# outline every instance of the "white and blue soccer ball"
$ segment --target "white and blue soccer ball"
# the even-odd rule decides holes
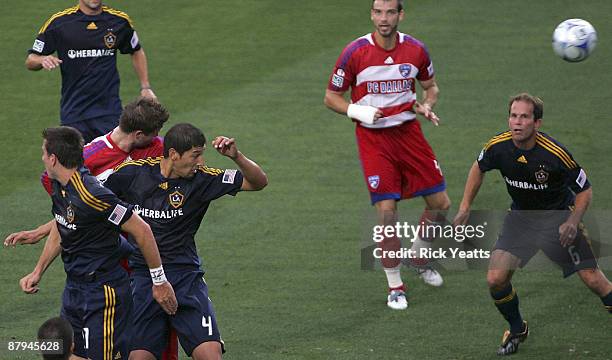
[[[595,49],[597,41],[597,34],[595,28],[587,21],[580,19],[569,19],[560,23],[555,30],[553,34],[552,45],[556,54],[563,59],[570,62],[577,62],[585,60]]]

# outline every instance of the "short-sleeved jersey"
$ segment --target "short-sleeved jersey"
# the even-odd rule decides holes
[[[119,94],[120,82],[116,64],[117,51],[130,54],[140,49],[138,37],[127,14],[103,5],[101,14],[92,16],[84,14],[77,5],[54,14],[43,24],[29,52],[41,55],[49,55],[56,52],[59,59],[63,61],[61,65],[62,82],[61,111],[60,116],[63,124],[68,124],[88,119],[114,115],[118,118],[122,110]]]
[[[161,157],[123,163],[106,181],[105,185],[124,201],[134,204],[135,210],[150,226],[154,234],[164,267],[181,266],[190,266],[199,267],[201,263],[197,253],[194,238],[209,206],[210,202],[226,194],[234,195],[241,189],[243,178],[239,170],[221,170],[201,166],[191,178],[168,179],[163,177],[160,170]],[[136,270],[147,268],[142,255],[138,248],[130,258],[130,266]]]
[[[434,69],[428,52],[423,43],[408,35],[398,32],[396,46],[390,50],[386,50],[377,44],[373,34],[368,34],[353,41],[344,49],[337,61],[328,83],[328,89],[333,91],[344,92],[351,88],[351,99],[353,104],[374,106],[382,110],[384,117],[373,125],[357,123],[361,126],[373,128],[382,128],[394,126],[416,118],[412,108],[416,100],[415,81],[426,81],[434,77]]]
[[[114,170],[117,166],[126,161],[144,159],[150,157],[158,157],[163,155],[163,138],[157,137],[146,147],[133,149],[129,154],[121,149],[111,140],[112,132],[95,139],[91,142],[84,146],[83,154],[84,158],[84,164],[89,170],[102,184]],[[45,171],[41,177],[41,181],[46,191],[51,193],[51,181]]]
[[[85,167],[81,167],[72,176],[66,186],[62,186],[58,181],[52,180],[52,213],[56,221],[61,238],[62,256],[65,270],[68,275],[77,277],[117,269],[121,255],[119,247],[119,239],[120,227],[132,216],[133,206],[120,200],[109,190],[103,187],[95,177],[91,175]]]
[[[565,147],[547,134],[538,131],[535,147],[529,150],[521,150],[514,145],[510,130],[496,135],[485,146],[477,159],[480,170],[484,172],[494,169],[499,170],[506,184],[508,192],[513,200],[512,209],[517,210],[567,210],[569,206],[574,204],[575,195],[589,188],[590,184],[585,173]]]

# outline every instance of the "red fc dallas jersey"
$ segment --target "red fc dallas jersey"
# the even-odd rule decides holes
[[[344,92],[351,88],[351,99],[353,104],[374,106],[382,110],[384,117],[373,125],[358,123],[362,126],[372,128],[382,128],[394,126],[416,118],[412,108],[416,100],[415,81],[427,81],[435,75],[432,63],[426,48],[423,43],[408,35],[398,32],[395,47],[390,50],[386,50],[376,44],[373,33],[362,36],[349,44],[343,51],[337,61],[333,72],[329,80],[328,89],[333,91]]]
[[[128,153],[120,149],[111,139],[112,132],[96,138],[91,142],[85,145],[83,150],[84,164],[89,170],[91,174],[103,182],[112,174],[115,167],[126,161],[143,159],[149,157],[157,157],[163,155],[163,139],[159,137],[154,138],[151,144],[145,148],[135,149]],[[46,171],[41,177],[41,182],[49,194],[51,193],[51,181],[48,177]]]

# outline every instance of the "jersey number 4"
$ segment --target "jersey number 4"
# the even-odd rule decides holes
[[[211,320],[211,316],[210,315],[208,316],[203,316],[202,319],[202,325],[204,328],[208,328],[208,335],[211,336],[213,335],[213,325]]]

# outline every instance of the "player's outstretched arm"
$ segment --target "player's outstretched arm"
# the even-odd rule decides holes
[[[222,136],[217,136],[212,142],[213,147],[221,154],[230,158],[236,163],[243,175],[243,181],[241,190],[248,191],[257,191],[262,189],[267,185],[268,181],[267,176],[258,164],[248,158],[238,150],[234,138],[229,138]]]
[[[55,223],[55,220],[52,220],[47,223],[40,226],[35,229],[31,230],[26,230],[13,233],[7,236],[4,241],[4,246],[11,246],[27,244],[35,244],[45,237],[49,235],[52,227]]]
[[[574,241],[577,234],[578,226],[587,210],[592,198],[592,188],[589,188],[576,195],[574,209],[568,218],[559,228],[560,242],[563,247],[571,245]]]
[[[367,124],[372,124],[384,116],[381,110],[375,107],[355,104],[349,104],[344,97],[344,93],[334,91],[327,89],[324,98],[324,104],[330,109],[340,114],[347,115],[349,118],[354,119]]]
[[[146,54],[142,48],[132,54],[131,57],[133,66],[140,83],[140,96],[155,99],[157,98],[151,87],[148,77],[148,68]]]
[[[27,56],[25,63],[27,70],[37,71],[43,69],[49,70],[49,71],[54,69],[58,67],[63,61],[52,55],[40,55],[32,53]]]
[[[44,225],[49,225],[49,235],[35,268],[31,273],[23,277],[20,281],[20,287],[25,293],[32,294],[36,293],[39,289],[38,285],[44,273],[50,265],[61,252],[60,236],[55,220]]]
[[[165,312],[171,315],[175,314],[178,306],[174,291],[171,284],[167,280],[162,265],[158,249],[152,232],[148,224],[135,213],[121,226],[122,230],[129,233],[136,241],[150,270],[153,284],[152,292],[154,298],[160,305]]]
[[[465,187],[464,192],[463,198],[460,205],[459,210],[453,221],[453,225],[463,225],[467,223],[469,216],[471,205],[473,201],[478,193],[480,187],[484,179],[484,173],[480,169],[477,161],[475,161],[470,170],[468,176]]]

